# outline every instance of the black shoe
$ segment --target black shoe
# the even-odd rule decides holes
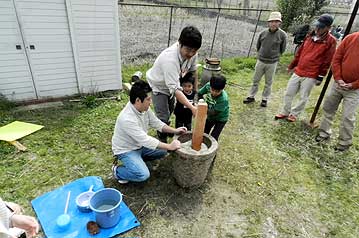
[[[262,100],[260,106],[263,107],[267,107],[267,100]]]
[[[255,98],[249,97],[247,97],[244,101],[243,99],[243,103],[246,104],[252,103],[255,102]]]
[[[315,141],[320,143],[325,141],[329,140],[329,137],[325,137],[318,135],[317,135],[315,139]]]
[[[335,151],[339,151],[342,152],[347,151],[350,147],[352,145],[345,145],[337,144],[334,149]]]

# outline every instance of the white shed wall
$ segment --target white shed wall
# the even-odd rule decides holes
[[[71,29],[73,43],[80,90],[83,93],[89,93],[98,91],[122,89],[121,74],[120,49],[119,34],[118,11],[118,2],[114,0],[66,0]]]

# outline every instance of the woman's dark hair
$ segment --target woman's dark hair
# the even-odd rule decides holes
[[[136,81],[132,86],[130,92],[130,101],[133,105],[138,97],[142,103],[147,96],[148,98],[148,93],[152,91],[151,87],[150,86],[147,82],[140,80],[138,81]]]
[[[178,40],[182,47],[183,46],[184,46],[195,49],[199,49],[201,47],[202,43],[202,36],[198,29],[196,27],[192,26],[186,26],[182,31]]]
[[[183,83],[187,83],[187,82],[192,84],[193,85],[195,80],[194,77],[193,73],[189,72],[185,75],[185,76],[180,78],[180,84],[182,85]]]
[[[226,78],[224,76],[220,75],[218,76],[212,76],[210,79],[210,87],[213,89],[217,90],[221,90],[225,88],[226,82]]]

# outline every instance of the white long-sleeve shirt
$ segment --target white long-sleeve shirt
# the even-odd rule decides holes
[[[0,238],[8,238],[10,233],[9,232],[9,223],[10,213],[5,204],[6,203],[2,201],[0,197]]]
[[[191,58],[187,60],[182,58],[180,52],[180,47],[178,42],[161,52],[155,61],[153,66],[146,72],[146,76],[147,80],[151,87],[154,93],[161,93],[172,97],[177,89],[182,90],[179,79],[181,75],[183,76],[188,72],[193,72],[197,70],[196,62],[197,60],[197,54]]]
[[[162,132],[162,129],[166,124],[159,120],[154,114],[150,108],[148,111],[143,112],[139,112],[129,101],[123,110],[122,110],[117,118],[113,136],[112,139],[112,148],[114,155],[116,155],[135,150],[145,147],[151,149],[156,149],[159,144],[159,140],[147,134],[150,127]]]

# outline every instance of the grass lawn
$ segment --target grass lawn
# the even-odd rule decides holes
[[[116,184],[111,178],[110,168],[113,160],[111,150],[111,139],[116,117],[129,98],[121,92],[122,101],[105,101],[91,108],[79,103],[64,102],[65,106],[58,108],[18,112],[13,109],[1,109],[0,114],[0,127],[15,120],[45,125],[43,129],[20,140],[28,148],[28,152],[17,152],[14,147],[4,142],[0,142],[0,193],[2,198],[22,204],[27,213],[33,214],[30,204],[31,200],[42,194],[83,176],[97,175],[102,177],[106,186],[116,188],[123,192],[126,203],[138,217],[142,225],[123,236],[128,237],[284,237],[336,237],[340,238],[359,237],[359,182],[358,175],[359,151],[358,130],[355,131],[354,144],[349,152],[339,153],[333,151],[338,131],[338,118],[333,126],[334,136],[328,144],[318,145],[314,140],[317,131],[307,127],[300,121],[291,124],[283,121],[273,121],[274,115],[281,110],[283,96],[289,75],[284,71],[292,56],[284,56],[278,70],[273,89],[272,98],[267,108],[259,108],[260,96],[255,104],[245,106],[241,101],[247,96],[256,59],[227,59],[222,62],[223,73],[232,84],[227,86],[231,104],[231,116],[220,138],[220,147],[214,168],[206,183],[199,188],[190,190],[181,188],[176,184],[172,175],[171,158],[161,161],[159,168],[152,172],[151,178],[144,183],[123,185]],[[312,112],[321,87],[316,87],[301,119],[308,120]],[[131,74],[140,69],[143,73],[151,65],[144,65],[140,67],[124,67],[123,77],[128,80]]]

